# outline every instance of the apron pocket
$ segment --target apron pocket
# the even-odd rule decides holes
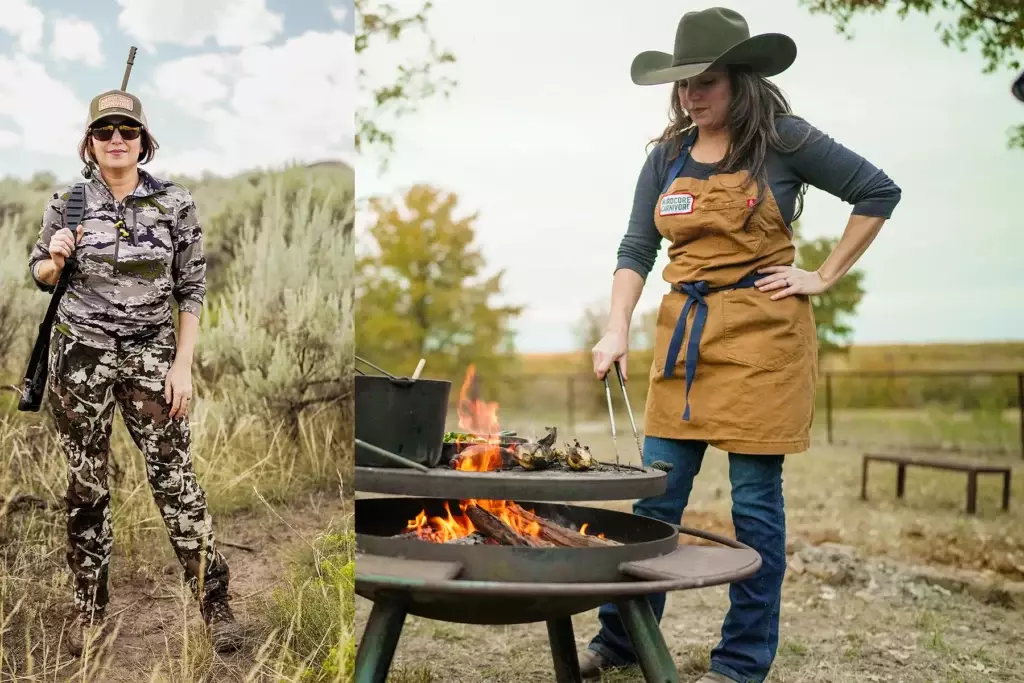
[[[739,364],[752,366],[770,371],[779,370],[803,358],[815,335],[810,301],[806,296],[796,295],[777,301],[770,300],[770,293],[751,288],[723,292],[722,302],[724,333],[724,356]]]
[[[753,217],[745,224],[751,212],[745,200],[719,202],[706,204],[698,209],[702,229],[701,233],[715,252],[712,257],[720,260],[724,254],[732,253],[751,254],[758,253],[765,241],[765,233],[759,222]]]

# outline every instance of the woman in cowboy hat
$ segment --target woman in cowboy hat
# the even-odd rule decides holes
[[[79,226],[65,226],[64,215],[73,187],[54,195],[48,203],[30,260],[31,275],[41,290],[52,291],[72,253],[78,264],[59,307],[50,348],[49,400],[68,465],[67,511],[68,562],[74,578],[74,613],[67,638],[71,653],[80,656],[86,641],[100,633],[108,600],[107,580],[112,540],[110,493],[107,486],[108,454],[114,407],[119,405],[127,430],[144,455],[151,489],[186,579],[199,601],[216,650],[237,648],[241,631],[228,606],[228,567],[215,546],[204,491],[198,483],[191,459],[188,415],[192,399],[191,365],[206,288],[201,229],[190,191],[172,182],[158,179],[138,167],[152,159],[157,148],[138,97],[116,89],[93,98],[79,150],[87,182],[76,186],[84,192],[84,214]],[[176,337],[169,298],[177,302],[179,330]]]
[[[786,565],[782,471],[783,457],[809,448],[817,365],[816,334],[809,296],[825,293],[857,262],[900,200],[900,189],[879,169],[792,114],[783,94],[768,78],[786,70],[797,56],[794,42],[783,34],[750,35],[745,19],[731,9],[715,8],[684,14],[678,26],[673,54],[646,51],[635,58],[630,72],[637,85],[672,84],[670,122],[640,172],[629,227],[619,247],[608,330],[593,350],[594,372],[602,379],[615,362],[625,375],[629,321],[664,238],[671,259],[662,275],[671,287],[660,307],[645,418],[644,460],[672,462],[665,494],[635,502],[634,513],[679,524],[708,444],[728,452],[736,538],[759,552],[763,564],[754,576],[730,586],[730,607],[703,683],[760,682],[767,677],[777,649],[782,582]],[[809,271],[793,266],[796,253],[791,227],[800,212],[805,184],[813,185],[853,205],[852,214],[837,247],[817,271]],[[604,669],[631,664],[636,657],[613,604],[600,608],[601,629],[580,658],[583,675],[593,679]],[[665,594],[649,596],[657,618],[664,612]]]

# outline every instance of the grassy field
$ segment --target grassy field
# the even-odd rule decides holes
[[[908,471],[906,499],[895,500],[895,467],[877,465],[871,470],[868,501],[860,501],[860,450],[818,444],[806,453],[788,457],[784,473],[790,566],[784,591],[780,650],[770,683],[861,683],[869,680],[914,683],[990,683],[1024,680],[1019,664],[1024,655],[1024,495],[1024,466],[1019,457],[993,454],[977,456],[1011,464],[1015,471],[1010,514],[1000,512],[1001,481],[980,479],[978,515],[964,515],[964,475],[917,470]],[[530,683],[554,680],[544,626],[484,627],[442,623],[410,617],[403,633],[390,683]],[[662,627],[683,681],[696,680],[705,667],[728,603],[725,587],[672,593]],[[683,522],[693,527],[732,534],[727,460],[721,452],[709,450]],[[605,459],[613,450],[606,423],[589,421],[573,432]],[[573,617],[577,644],[583,648],[596,630],[596,612]],[[623,457],[638,460],[626,419],[619,422],[619,449]],[[612,683],[638,683],[643,680],[636,670],[604,677]],[[357,598],[356,623],[361,630],[369,611],[369,602]],[[590,503],[628,510],[630,502]],[[530,430],[512,419],[502,426]],[[554,415],[535,423],[559,423]]]

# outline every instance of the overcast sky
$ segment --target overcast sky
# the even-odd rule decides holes
[[[607,300],[617,246],[625,228],[646,142],[665,125],[668,91],[663,87],[635,87],[629,80],[630,61],[644,49],[670,50],[680,13],[696,5],[662,0],[628,3],[605,0],[526,0],[512,4],[483,0],[444,0],[431,13],[439,44],[454,51],[459,61],[449,72],[460,82],[450,99],[430,101],[415,115],[398,121],[397,151],[384,175],[372,159],[360,162],[357,175],[360,195],[397,192],[424,181],[459,194],[464,213],[479,212],[478,238],[491,268],[505,268],[508,299],[528,307],[519,327],[519,347],[527,352],[574,349],[572,326],[587,305]],[[793,0],[735,0],[729,5],[746,15],[753,33],[779,31],[792,35],[799,47],[796,65],[775,79],[788,95],[796,112],[887,172],[903,188],[903,201],[860,265],[866,272],[867,293],[855,322],[857,342],[1023,339],[1024,241],[1024,151],[1006,150],[1007,128],[1024,120],[1024,105],[1011,98],[1008,70],[985,76],[978,50],[962,53],[942,45],[934,29],[937,17],[912,16],[902,23],[892,13],[858,18],[853,42],[836,35],[830,18],[810,15]],[[851,207],[811,187],[801,225],[806,236],[840,235]],[[655,307],[668,286],[660,278],[664,253],[648,281],[639,309]],[[395,57],[386,50],[372,50],[366,61],[381,62]],[[416,6],[418,0],[396,0],[397,5]]]
[[[81,166],[76,149],[86,117],[89,99],[105,90],[120,87],[130,46],[138,48],[128,88],[142,99],[152,131],[162,147],[148,168],[155,172],[231,174],[251,168],[279,167],[287,163],[352,157],[354,93],[353,0],[89,0],[2,0],[0,15],[0,168],[3,174],[26,177],[39,170],[52,170],[62,179],[73,180]]]

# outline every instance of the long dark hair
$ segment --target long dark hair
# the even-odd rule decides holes
[[[806,136],[792,145],[787,145],[777,131],[776,119],[793,115],[789,102],[778,86],[747,68],[730,66],[727,71],[730,81],[732,95],[729,113],[730,142],[725,156],[715,167],[719,173],[731,173],[746,169],[757,185],[758,193],[755,209],[763,200],[767,180],[766,157],[769,147],[784,153],[795,151],[808,140]],[[673,85],[670,103],[670,121],[660,136],[650,141],[650,144],[673,143],[669,155],[670,162],[681,152],[683,140],[694,124],[688,115],[683,111],[678,93],[680,82]],[[806,185],[801,184],[797,196],[793,222],[802,214]]]

